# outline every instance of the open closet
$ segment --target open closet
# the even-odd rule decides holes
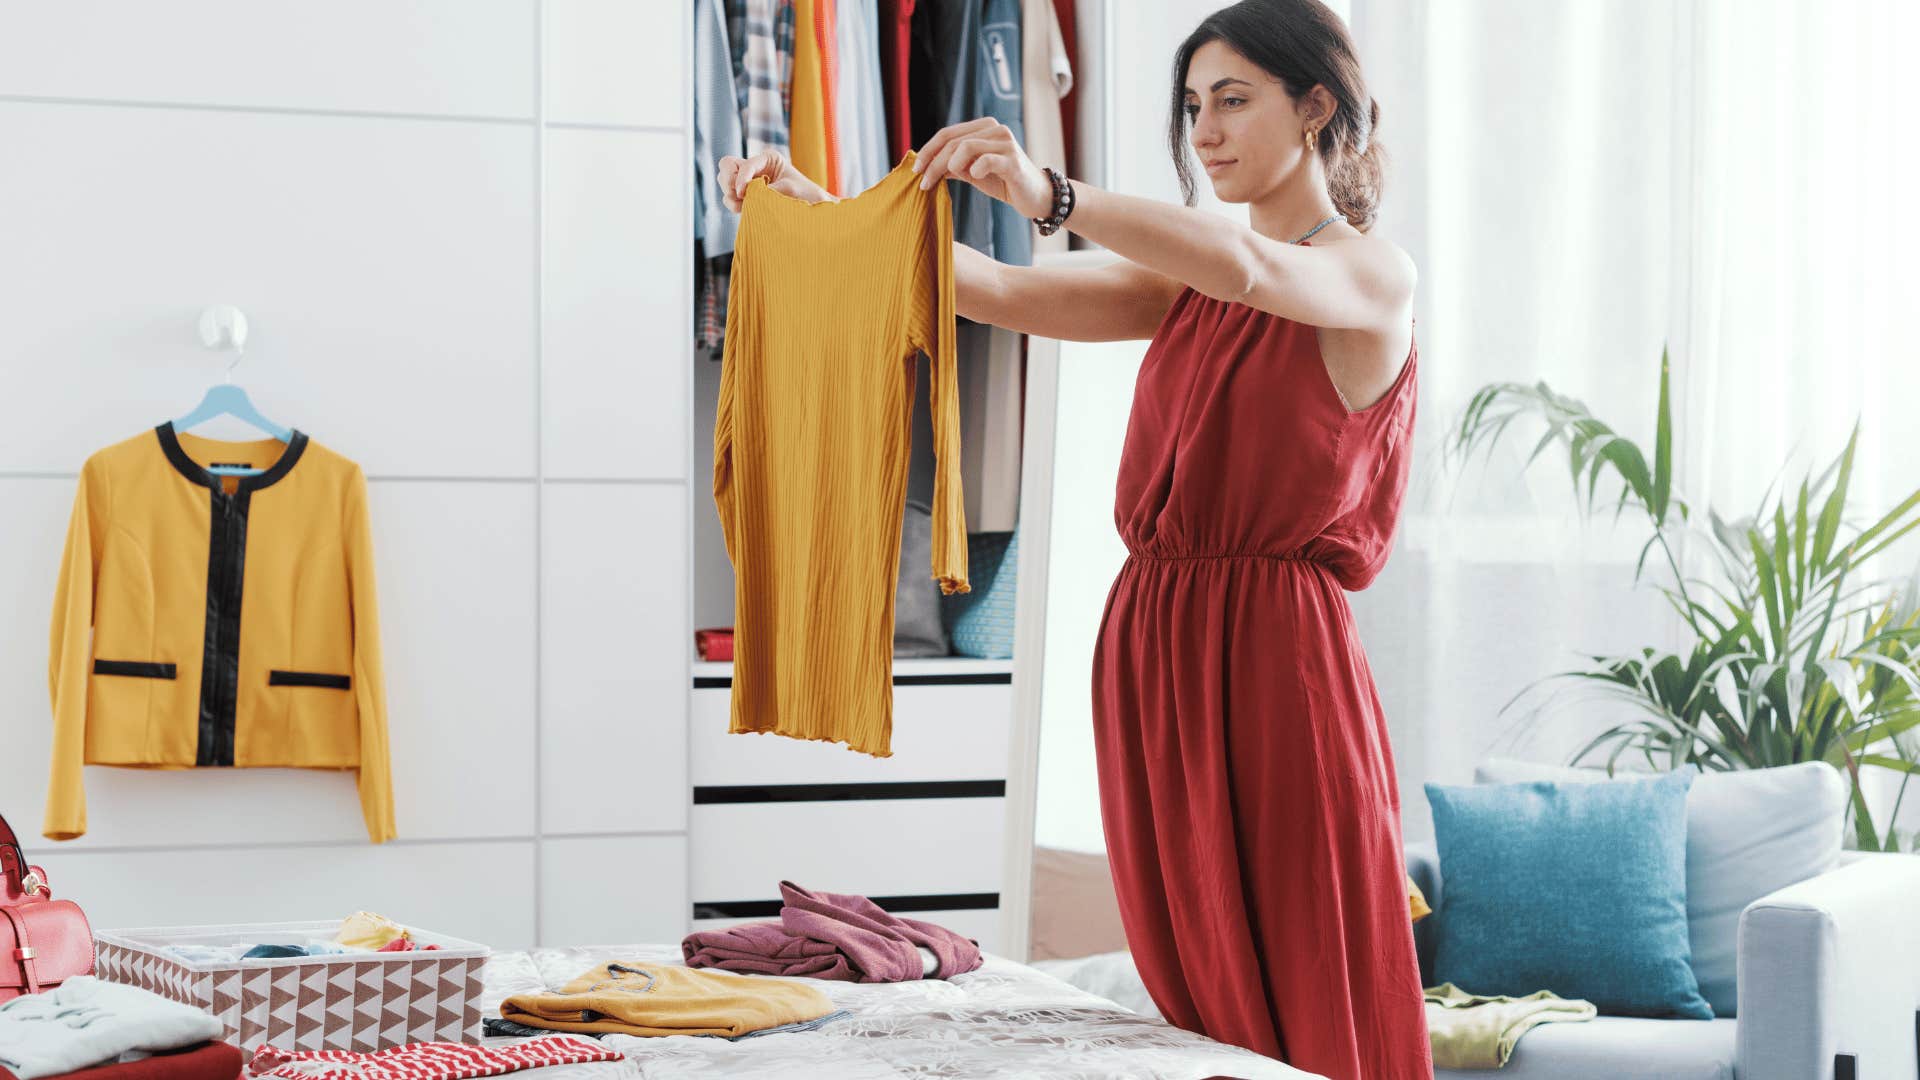
[[[1004,947],[1003,896],[1009,885],[1008,780],[1015,756],[1016,709],[1026,691],[1038,689],[1037,613],[1027,585],[1028,565],[1043,559],[1045,502],[1028,499],[1023,480],[1037,464],[1023,452],[1030,432],[1052,420],[1032,413],[1032,353],[1048,344],[961,318],[957,333],[961,460],[973,596],[943,597],[927,572],[926,535],[914,518],[931,500],[935,468],[927,389],[931,384],[927,356],[919,356],[906,515],[895,620],[892,757],[874,758],[840,744],[728,732],[732,663],[694,656],[690,671],[688,881],[694,930],[776,913],[781,879],[869,896],[888,910],[952,927],[994,952]],[[700,311],[692,361],[692,631],[730,628],[735,618],[735,580],[710,487],[724,345],[713,334],[713,306]],[[1022,4],[979,5],[981,49],[1004,66],[1006,47],[1021,48],[1017,25],[995,24]],[[1048,72],[1063,89],[1079,77],[1078,62],[1060,52]],[[854,81],[864,55],[839,57],[843,84]],[[900,5],[878,4],[883,40]],[[899,160],[897,151],[877,167],[860,174],[871,180]],[[1034,262],[1067,256],[1046,244]],[[971,622],[957,622],[955,612],[975,604]],[[929,44],[927,27],[917,24],[916,47]],[[841,197],[858,197],[859,188],[842,184]],[[1065,3],[1071,31],[1075,5]]]

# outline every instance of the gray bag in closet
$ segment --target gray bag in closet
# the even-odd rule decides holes
[[[895,600],[894,656],[899,657],[929,657],[950,655],[949,641],[942,618],[942,594],[931,574],[932,527],[930,506],[910,500],[906,504],[903,520],[901,553]]]

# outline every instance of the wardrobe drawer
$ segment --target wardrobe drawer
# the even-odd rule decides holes
[[[1011,683],[971,684],[895,685],[891,757],[879,758],[849,750],[844,744],[811,741],[767,734],[728,734],[731,689],[726,686],[694,689],[690,741],[692,782],[696,788],[710,786],[1005,779],[1014,695]]]
[[[943,798],[693,805],[690,824],[692,897],[694,904],[778,900],[781,879],[812,889],[871,896],[999,893],[1003,870],[1005,798]]]

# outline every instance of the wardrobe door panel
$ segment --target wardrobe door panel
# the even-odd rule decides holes
[[[665,253],[687,250],[691,234],[687,170],[664,168],[661,162],[686,160],[685,138],[679,134],[557,129],[547,132],[541,342],[543,475],[551,478],[686,479],[691,367],[691,258],[668,258]]]
[[[403,5],[380,0],[332,0],[324,5],[262,4],[244,0],[169,0],[165,4],[69,2],[8,5],[6,34],[0,37],[0,94],[184,104],[531,119],[535,108],[535,0],[411,0]]]
[[[0,294],[17,317],[0,319],[0,356],[6,357],[5,399],[17,404],[0,439],[0,472],[76,473],[92,451],[187,414],[234,359],[202,346],[196,323],[207,304],[235,303],[249,319],[248,350],[233,375],[263,414],[357,460],[371,477],[527,478],[535,472],[536,255],[535,198],[537,134],[533,126],[353,116],[0,102],[0,231],[9,257],[0,260]],[[198,430],[217,439],[252,430],[226,419]]]
[[[687,841],[684,835],[550,839],[542,843],[540,882],[541,898],[540,943],[549,946],[575,946],[599,944],[678,943],[688,928],[687,879]]]
[[[533,889],[504,886],[533,879],[533,843],[529,841],[287,847],[275,846],[82,853],[65,851],[44,857],[57,894],[81,902],[92,925],[100,929],[137,928],[343,919],[360,910],[375,911],[400,923],[506,950],[528,947],[534,940]],[[29,861],[40,862],[42,854],[29,849]]]
[[[675,484],[548,484],[543,502],[541,689],[541,825],[544,833],[575,834],[636,831],[685,831],[687,818],[686,767],[688,642],[683,632],[687,603],[684,487]]]
[[[685,126],[689,80],[687,42],[691,41],[690,3],[634,2],[630,0],[547,0],[545,30],[545,115],[549,123],[618,124],[677,128]]]

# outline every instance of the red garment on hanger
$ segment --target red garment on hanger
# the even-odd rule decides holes
[[[890,158],[896,163],[909,149],[914,149],[909,77],[912,47],[912,22],[915,0],[879,0],[879,19],[880,53]]]
[[[841,167],[840,136],[837,125],[838,84],[839,80],[835,0],[815,0],[814,30],[820,58],[822,89],[825,103],[823,125],[826,147],[826,176],[818,179],[835,196],[854,194],[845,190]]]
[[[1078,89],[1082,82],[1081,57],[1077,50],[1075,22],[1075,0],[1052,0],[1061,32],[1063,45],[1073,73],[1073,88],[1060,99],[1065,156],[1063,166],[1069,176],[1080,176],[1077,165],[1076,125]]]
[[[1093,677],[1094,730],[1104,828],[1123,924],[1146,987],[1169,1021],[1335,1080],[1432,1080],[1433,1066],[1406,887],[1398,789],[1386,722],[1345,594],[1368,586],[1386,563],[1408,479],[1417,382],[1411,349],[1391,390],[1366,409],[1348,411],[1329,377],[1313,327],[1186,289],[1165,316],[1139,371],[1117,484],[1115,521],[1130,553],[1109,595],[1096,646]]]

